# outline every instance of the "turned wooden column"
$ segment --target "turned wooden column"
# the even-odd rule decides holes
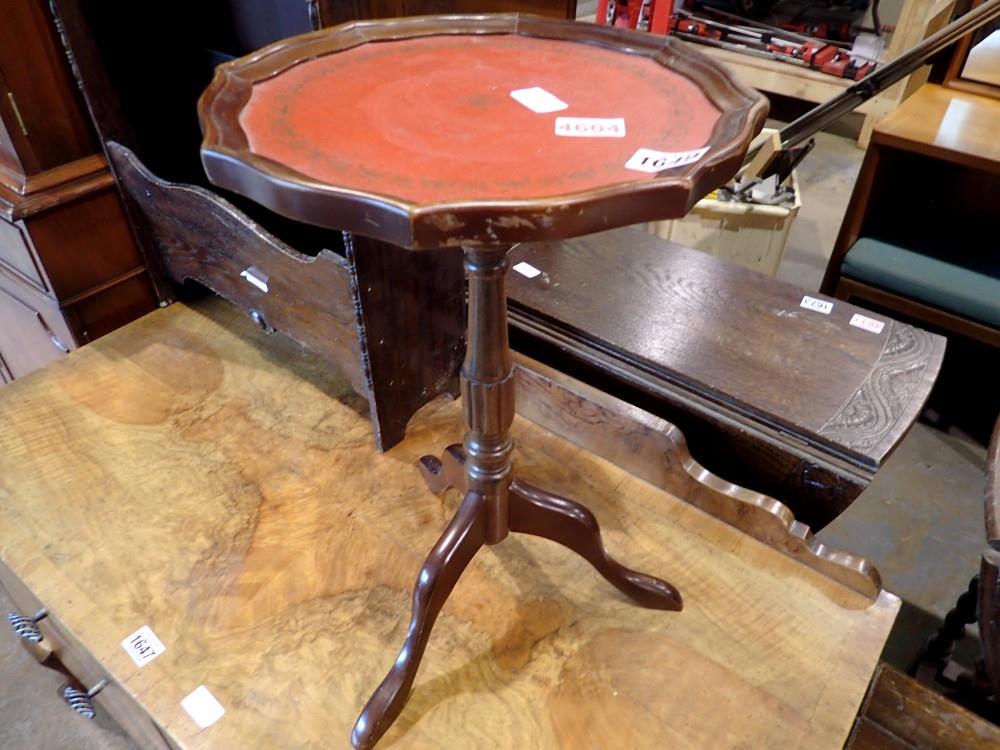
[[[465,247],[464,263],[468,280],[468,318],[466,355],[461,370],[461,391],[467,430],[464,440],[466,456],[467,491],[480,493],[487,502],[486,542],[493,545],[503,540],[509,532],[509,490],[512,478],[512,442],[509,432],[514,417],[514,393],[513,368],[508,339],[505,279],[508,266],[508,246],[481,248]]]

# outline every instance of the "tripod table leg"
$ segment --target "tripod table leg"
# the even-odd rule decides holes
[[[682,596],[673,586],[659,579],[628,569],[609,557],[604,547],[598,522],[589,509],[579,503],[539,489],[515,478],[510,489],[509,506],[511,531],[544,537],[569,548],[588,560],[606,580],[640,605],[651,608],[678,611],[682,609]]]
[[[373,747],[401,712],[406,702],[436,618],[463,571],[486,540],[486,507],[484,499],[479,493],[469,492],[449,525],[428,556],[419,574],[413,593],[412,614],[407,636],[399,655],[387,675],[371,697],[359,717],[352,733],[352,745],[358,750],[367,750]]]

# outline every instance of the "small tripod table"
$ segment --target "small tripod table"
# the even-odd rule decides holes
[[[352,741],[356,748],[371,748],[404,708],[434,621],[461,574],[482,545],[500,543],[511,531],[547,537],[581,554],[612,584],[642,606],[680,611],[681,596],[669,583],[623,567],[606,554],[595,517],[579,503],[534,487],[514,476],[510,430],[514,414],[514,381],[507,331],[505,280],[508,249],[518,242],[566,238],[622,225],[681,216],[702,196],[733,175],[764,118],[767,104],[712,63],[665,38],[585,24],[514,15],[427,17],[350,24],[286,40],[220,67],[198,106],[204,132],[203,161],[210,180],[297,220],[374,237],[417,251],[461,245],[468,279],[468,341],[460,379],[467,427],[463,445],[448,446],[441,459],[424,456],[421,468],[432,491],[455,485],[465,492],[461,506],[423,565],[414,588],[411,623],[401,652],[355,724]]]

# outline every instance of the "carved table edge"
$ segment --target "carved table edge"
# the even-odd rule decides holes
[[[787,506],[772,497],[732,484],[702,467],[690,454],[683,434],[675,425],[515,352],[518,413],[541,427],[619,466],[629,473],[660,488],[828,578],[861,595],[874,604],[883,591],[879,572],[867,559],[828,547],[814,536],[808,526],[796,520]],[[668,470],[671,465],[681,466],[683,473]]]
[[[873,454],[878,466],[893,452],[919,414],[929,396],[942,365],[946,346],[945,337],[896,321],[890,321],[884,348],[865,379],[829,420],[818,431],[819,435],[858,453],[869,452]],[[896,429],[900,424],[907,426],[901,433]]]

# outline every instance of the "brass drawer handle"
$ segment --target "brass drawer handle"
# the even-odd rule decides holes
[[[20,638],[31,643],[40,643],[43,639],[43,635],[36,624],[48,616],[48,610],[43,608],[30,617],[24,616],[17,612],[12,612],[8,613],[7,618],[11,626],[14,633]]]
[[[96,714],[92,699],[108,685],[107,679],[102,679],[90,689],[85,691],[70,685],[66,685],[62,690],[62,696],[70,708],[83,717],[89,719],[93,719]]]

